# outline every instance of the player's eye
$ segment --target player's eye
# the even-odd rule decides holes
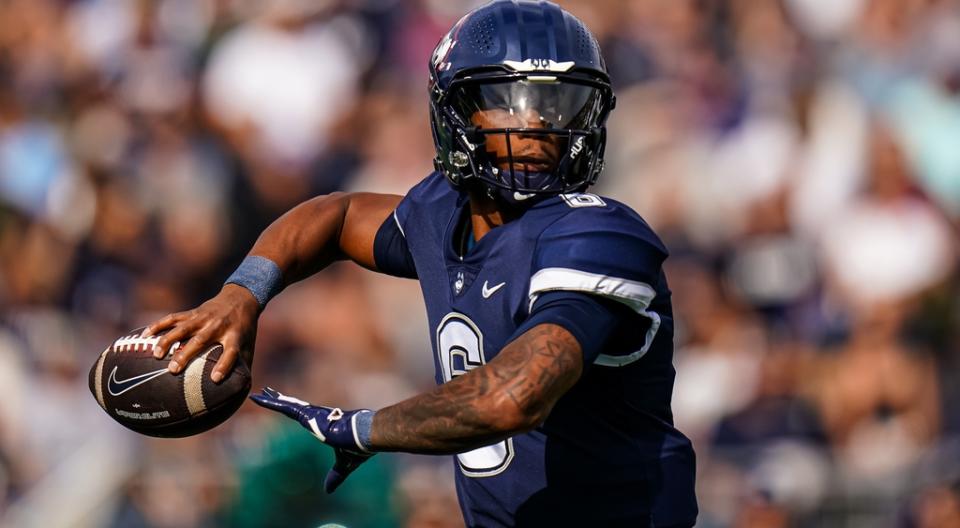
[[[465,121],[476,121],[473,117],[479,112],[492,116],[496,115],[498,121],[509,121],[509,124],[498,124],[495,128],[520,127],[563,128],[592,128],[599,114],[600,94],[597,88],[567,83],[551,83],[515,81],[507,83],[475,84],[460,87],[454,98],[457,110]]]

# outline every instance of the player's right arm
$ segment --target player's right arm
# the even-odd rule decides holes
[[[292,209],[272,224],[262,233],[249,254],[268,258],[277,264],[283,272],[284,282],[288,284],[305,278],[338,260],[349,259],[371,270],[377,270],[374,258],[374,242],[379,228],[399,204],[402,196],[370,193],[335,193],[309,200]]]
[[[284,285],[303,279],[339,260],[350,259],[369,269],[377,270],[374,255],[374,243],[379,228],[401,201],[402,196],[370,193],[335,193],[310,199],[293,208],[274,222],[261,234],[248,255],[268,259],[279,268]],[[173,355],[168,369],[176,374],[196,355],[213,343],[221,343],[225,349],[210,376],[216,382],[227,375],[241,350],[252,350],[261,305],[249,290],[235,284],[226,284],[216,296],[194,309],[171,314],[149,325],[145,331],[146,336],[169,330],[158,342],[154,355],[160,359],[175,342],[183,342]]]

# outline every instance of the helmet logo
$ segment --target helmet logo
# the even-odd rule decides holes
[[[583,145],[584,137],[579,135],[571,148],[570,156],[571,160],[575,159],[579,153],[584,149]]]
[[[575,65],[575,61],[557,62],[551,59],[534,59],[533,58],[522,61],[503,60],[503,64],[509,68],[517,72],[538,72],[542,71],[555,72],[567,72]]]
[[[447,71],[451,66],[450,62],[445,62],[456,43],[453,37],[452,31],[445,36],[434,51],[431,61],[434,67],[438,71]]]
[[[457,37],[461,27],[464,23],[472,14],[468,13],[458,21],[444,37],[435,49],[431,58],[431,62],[436,72],[444,72],[450,70],[453,65],[448,60],[450,54],[457,42]]]

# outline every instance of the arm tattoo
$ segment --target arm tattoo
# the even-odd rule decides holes
[[[580,346],[572,335],[562,327],[551,324],[542,324],[531,329],[509,344],[488,364],[475,369],[427,392],[378,411],[374,418],[371,442],[376,449],[386,451],[401,451],[429,454],[449,454],[462,452],[502,440],[522,431],[532,429],[546,418],[555,403],[580,377],[582,370],[582,354]]]

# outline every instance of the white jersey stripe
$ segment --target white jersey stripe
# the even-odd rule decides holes
[[[401,234],[405,239],[405,233],[403,228],[399,220],[395,209],[393,212],[393,217],[397,226],[401,233]]]
[[[616,356],[600,354],[594,363],[603,366],[617,367],[626,365],[637,361],[648,351],[661,324],[659,313],[646,311],[656,294],[655,289],[647,283],[572,269],[555,267],[542,269],[532,276],[528,296],[531,310],[540,294],[550,291],[578,291],[602,296],[623,303],[652,322],[646,333],[643,348],[625,356]]]

